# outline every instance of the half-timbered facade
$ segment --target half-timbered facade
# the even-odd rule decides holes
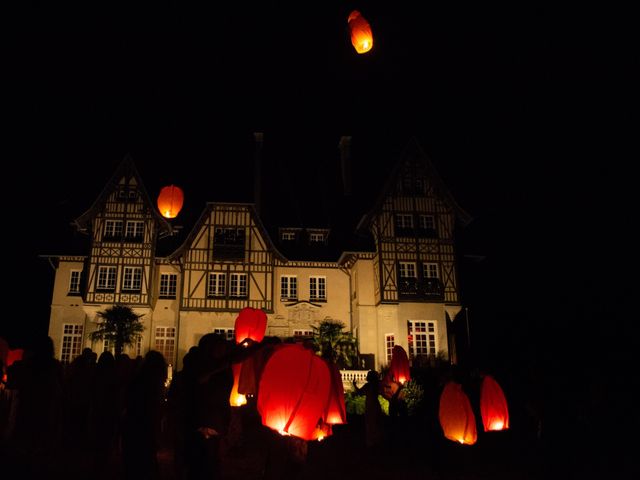
[[[268,315],[268,334],[285,338],[310,336],[313,327],[325,320],[340,321],[358,340],[359,352],[376,368],[388,363],[394,344],[403,345],[414,362],[438,356],[452,357],[448,325],[461,309],[453,238],[456,221],[468,222],[468,216],[455,202],[416,141],[409,142],[377,198],[364,213],[352,234],[371,237],[370,248],[343,251],[333,259],[287,256],[281,247],[303,237],[311,250],[327,243],[333,232],[325,226],[288,227],[282,224],[266,228],[254,203],[208,203],[179,246],[166,255],[157,255],[157,246],[165,237],[177,234],[170,223],[160,216],[130,158],[125,159],[92,206],[74,222],[77,229],[90,237],[90,249],[82,256],[61,255],[48,257],[56,269],[49,332],[54,341],[57,356],[66,363],[88,346],[100,352],[113,346],[92,344],[88,335],[95,329],[97,312],[116,304],[128,305],[143,316],[144,334],[128,353],[135,356],[152,349],[161,351],[170,363],[180,366],[182,357],[207,332],[219,332],[232,339],[236,315],[244,307],[262,308]]]

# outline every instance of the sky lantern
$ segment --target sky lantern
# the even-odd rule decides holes
[[[335,363],[325,359],[331,375],[331,386],[324,416],[325,421],[328,425],[343,424],[347,424],[344,389],[340,372]]]
[[[406,352],[403,347],[399,345],[395,345],[393,348],[389,371],[395,381],[403,385],[410,380],[410,373],[409,360]]]
[[[482,381],[480,399],[480,409],[484,430],[485,432],[490,431],[494,431],[505,430],[509,428],[509,416],[507,403],[503,391],[494,378],[489,375],[485,375]]]
[[[19,348],[17,349],[11,349],[7,352],[6,363],[6,367],[10,366],[15,362],[23,359],[24,351],[24,350]]]
[[[312,351],[299,344],[285,344],[276,346],[265,366],[260,379],[257,401],[257,408],[262,420],[262,424],[284,435],[292,435],[307,440],[318,440],[330,434],[330,429],[325,426],[325,418],[331,386],[331,374],[326,362]]]
[[[170,185],[162,188],[157,200],[157,206],[162,216],[169,219],[175,218],[182,208],[184,200],[184,195],[182,189],[174,185]]]
[[[233,363],[232,366],[234,381],[229,400],[231,406],[236,407],[244,406],[247,402],[246,396],[242,394],[238,393],[239,379],[241,372],[243,364],[241,363]]]
[[[267,317],[265,312],[260,309],[256,309],[249,307],[245,307],[240,312],[235,321],[235,338],[237,345],[248,339],[250,339],[256,342],[260,342],[264,339],[267,323]]]
[[[370,25],[366,19],[361,14],[357,9],[351,12],[348,18],[348,23],[350,31],[352,45],[353,45],[358,54],[362,54],[368,52],[373,47],[373,37]]]
[[[439,411],[439,420],[445,437],[453,441],[463,444],[471,445],[475,443],[477,439],[477,433],[475,417],[469,400],[459,383],[450,380],[445,386],[440,396]]]

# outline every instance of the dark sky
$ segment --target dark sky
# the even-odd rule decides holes
[[[257,6],[178,7],[171,2],[143,7],[100,5],[88,7],[35,7],[16,18],[7,43],[5,101],[10,122],[10,147],[4,149],[7,180],[18,190],[5,223],[12,274],[8,277],[14,314],[2,320],[2,332],[19,342],[47,322],[53,272],[36,255],[65,252],[59,238],[72,234],[67,222],[84,211],[126,153],[130,153],[143,176],[152,185],[167,183],[214,184],[224,177],[226,166],[251,154],[239,144],[254,131],[264,131],[266,138],[290,135],[309,139],[309,148],[333,148],[339,135],[352,135],[361,142],[418,137],[460,203],[476,218],[468,246],[491,261],[473,274],[490,276],[490,283],[470,296],[480,310],[496,307],[487,294],[507,277],[509,297],[503,316],[524,310],[543,292],[563,295],[557,277],[590,271],[585,262],[599,241],[608,241],[610,228],[625,233],[632,180],[623,173],[635,156],[622,147],[622,139],[633,131],[635,94],[628,87],[637,85],[637,52],[629,48],[636,36],[616,22],[625,18],[625,11],[609,15],[595,10],[540,6],[430,5],[417,8],[414,2],[355,3],[299,2],[297,9],[260,1]],[[355,7],[369,20],[375,36],[373,51],[357,56],[350,43],[346,18]],[[609,254],[619,262],[623,248]],[[611,273],[596,266],[600,277]],[[300,154],[283,150],[283,157]],[[24,302],[38,306],[26,311]]]

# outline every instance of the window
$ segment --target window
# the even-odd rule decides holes
[[[409,355],[411,359],[415,358],[420,355],[435,357],[437,351],[436,342],[436,333],[435,322],[431,321],[408,321],[408,331]]]
[[[419,228],[424,229],[435,229],[435,220],[433,215],[419,215]]]
[[[313,331],[311,330],[306,329],[302,329],[300,330],[294,330],[293,332],[293,336],[296,337],[306,338],[314,336],[313,335]]]
[[[135,354],[137,356],[141,356],[142,354],[142,335],[139,335],[136,340],[134,348]]]
[[[230,277],[230,290],[229,295],[232,297],[247,297],[247,273],[232,273]]]
[[[416,264],[413,262],[399,262],[399,277],[402,279],[410,278],[415,279],[416,277]]]
[[[115,352],[115,347],[114,342],[108,339],[103,339],[103,345],[102,352],[111,352],[113,355]]]
[[[414,235],[413,226],[413,214],[395,214],[394,221],[395,219],[395,232],[396,236],[410,236]]]
[[[105,222],[104,235],[104,239],[119,239],[122,237],[123,229],[123,224],[121,220],[106,220]]]
[[[124,267],[123,282],[122,287],[123,291],[141,291],[142,275],[142,269],[139,267]]]
[[[434,215],[419,215],[418,220],[419,224],[418,235],[424,237],[428,237],[433,238],[437,237],[437,233],[435,219]]]
[[[297,276],[283,275],[281,278],[281,299],[288,300],[297,300]]]
[[[100,266],[98,269],[98,274],[96,288],[98,290],[115,290],[116,281],[117,267],[113,266]]]
[[[320,276],[311,276],[309,279],[309,284],[310,300],[322,301],[326,301],[326,277]]]
[[[228,341],[234,341],[235,339],[235,332],[233,328],[215,328],[213,331],[214,334],[217,334],[222,336]]]
[[[165,299],[171,299],[176,298],[177,286],[177,274],[168,273],[164,273],[160,275],[160,282],[159,297]]]
[[[295,232],[282,232],[281,235],[281,240],[286,241],[293,241],[296,239],[296,235]]]
[[[126,226],[125,235],[126,239],[131,240],[141,241],[143,239],[144,227],[144,221],[127,221]]]
[[[436,263],[423,263],[423,277],[426,279],[432,278],[434,279],[438,279],[439,277],[439,271],[438,264]]]
[[[174,359],[176,334],[176,327],[167,327],[157,326],[155,333],[155,349],[163,355],[167,363],[173,363]]]
[[[210,273],[208,278],[207,293],[208,297],[221,297],[225,296],[226,290],[226,273]]]
[[[309,239],[311,243],[323,243],[325,240],[325,234],[323,233],[310,233],[309,235]]]
[[[63,330],[61,352],[60,358],[62,363],[67,364],[80,355],[82,345],[83,329],[83,325],[67,324],[63,324]]]
[[[386,357],[387,363],[390,363],[392,357],[393,349],[395,345],[395,335],[393,334],[386,334],[385,337],[385,347]]]
[[[81,271],[77,270],[72,270],[70,273],[70,278],[68,295],[76,295],[80,294]]]

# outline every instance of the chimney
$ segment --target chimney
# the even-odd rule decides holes
[[[254,132],[255,145],[254,158],[254,200],[255,208],[259,217],[261,214],[261,200],[262,192],[261,190],[262,176],[261,172],[262,162],[263,132]]]
[[[343,193],[346,197],[351,194],[351,163],[350,154],[351,136],[342,136],[340,139],[338,147],[339,147],[341,156],[341,174],[343,189]]]

